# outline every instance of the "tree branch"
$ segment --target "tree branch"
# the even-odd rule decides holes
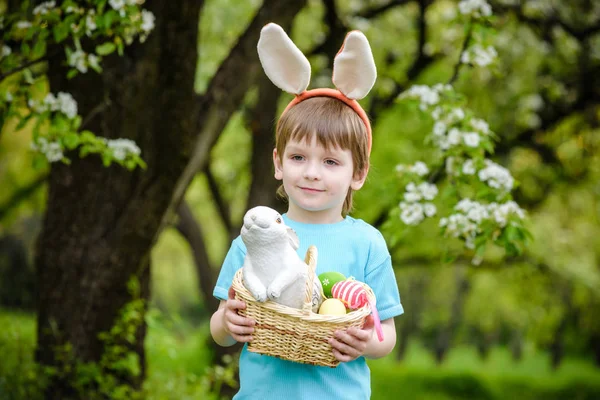
[[[270,21],[277,20],[279,24],[292,20],[305,4],[307,0],[300,0],[289,3],[275,0],[265,0],[254,18],[215,74],[208,87],[206,94],[199,96],[197,117],[198,137],[193,150],[193,156],[177,183],[171,201],[170,208],[174,208],[181,200],[186,189],[197,172],[203,170],[205,165],[208,161],[210,150],[214,145],[233,113],[238,110],[249,88],[254,84],[256,75],[260,68],[259,62],[256,52],[256,46],[261,28]]]
[[[19,72],[32,66],[36,64],[49,61],[55,57],[60,53],[60,49],[54,49],[42,57],[32,60],[30,60],[21,65],[14,68],[4,73],[5,74],[0,74],[0,83],[9,76]]]
[[[79,130],[83,130],[93,119],[93,118],[101,113],[109,107],[110,107],[111,103],[110,99],[106,99],[106,100],[99,104],[90,111],[83,120]]]
[[[210,168],[209,164],[208,162],[203,171],[207,179],[207,180],[211,194],[219,212],[220,217],[228,232],[231,232],[233,228],[231,218],[231,212],[229,206],[226,201],[221,194],[218,184]]]
[[[324,0],[323,2],[326,10],[325,15],[325,22],[329,30],[328,34],[323,42],[310,51],[306,56],[322,53],[326,54],[330,60],[333,60],[343,42],[346,34],[349,29],[340,18],[335,4],[335,0]]]
[[[575,28],[559,18],[556,14],[548,18],[536,18],[525,15],[522,4],[514,5],[506,5],[495,2],[492,2],[495,11],[513,12],[519,21],[523,22],[536,27],[543,27],[547,29],[554,26],[558,26],[579,41],[582,41],[599,32],[600,32],[600,24],[597,24],[581,28]]]
[[[34,60],[31,60],[27,62],[26,63],[12,69],[3,74],[0,74],[0,82],[1,82],[6,78],[9,76],[19,72],[31,66],[39,63],[48,61],[49,57],[45,56]]]
[[[453,74],[447,83],[451,85],[457,80],[458,76],[462,62],[462,57],[463,53],[467,50],[469,45],[471,41],[473,29],[473,22],[469,20],[468,24],[467,33],[463,45],[459,54],[458,59],[455,65]]]
[[[393,8],[397,6],[404,5],[416,0],[392,0],[385,4],[379,5],[374,6],[366,8],[358,13],[356,16],[361,17],[367,19],[371,19],[375,18]]]
[[[218,306],[218,301],[212,294],[215,283],[215,279],[213,275],[213,270],[208,255],[201,226],[196,220],[187,202],[185,200],[180,203],[177,212],[179,219],[175,227],[189,244],[193,254],[201,292],[206,308],[212,312],[216,310]]]
[[[429,0],[418,0],[420,13],[418,23],[418,36],[419,34],[417,53],[415,60],[407,72],[407,78],[408,82],[412,81],[433,62],[437,58],[425,54],[424,48],[426,43],[427,33],[426,11],[429,4]],[[369,110],[369,114],[374,120],[378,112],[391,106],[400,93],[402,93],[405,89],[405,85],[400,85],[396,82],[390,95],[383,97],[375,97],[371,103]]]

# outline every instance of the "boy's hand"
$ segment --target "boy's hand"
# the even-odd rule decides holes
[[[223,314],[223,325],[227,333],[238,342],[249,342],[254,338],[250,335],[254,332],[255,321],[249,318],[238,315],[237,310],[246,308],[246,303],[235,299],[235,292],[233,288],[229,288],[228,297]]]
[[[365,320],[363,328],[352,327],[342,331],[337,331],[334,333],[334,337],[329,339],[329,343],[332,347],[333,353],[337,360],[344,362],[351,361],[358,358],[364,354],[367,348],[367,344],[372,338],[374,330],[374,322],[373,318],[370,314]]]

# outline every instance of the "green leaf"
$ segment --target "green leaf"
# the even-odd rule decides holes
[[[15,129],[18,131],[19,130],[23,129],[28,122],[31,118],[33,114],[30,114],[20,120]]]
[[[21,52],[24,57],[28,57],[31,50],[31,49],[28,43],[27,42],[23,42],[21,46]]]
[[[36,170],[38,171],[42,169],[47,166],[47,160],[43,154],[39,153],[35,153],[32,160],[32,167]]]
[[[116,45],[112,42],[107,42],[100,45],[96,46],[96,53],[102,56],[105,56],[112,53],[116,50]]]
[[[62,42],[65,39],[69,36],[69,32],[70,32],[69,26],[65,23],[67,21],[63,21],[63,22],[57,25],[53,28],[53,33],[55,42],[58,43]]]
[[[67,74],[67,79],[71,79],[78,75],[78,70],[76,69],[70,69]]]
[[[35,58],[39,58],[43,56],[46,52],[46,41],[44,40],[37,40],[35,43],[32,53],[32,57]]]
[[[68,133],[62,137],[62,141],[65,147],[71,150],[75,149],[80,143],[79,135],[78,135],[74,133]]]

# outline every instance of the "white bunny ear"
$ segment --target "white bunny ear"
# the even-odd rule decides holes
[[[365,35],[359,31],[353,31],[347,34],[341,49],[334,60],[333,82],[337,89],[350,99],[362,99],[369,93],[375,82],[377,75],[376,67],[369,43]]]
[[[262,28],[259,40],[257,47],[260,61],[266,74],[273,83],[283,91],[294,94],[299,94],[305,91],[310,82],[311,68],[308,60],[280,26],[274,23],[270,23]]]

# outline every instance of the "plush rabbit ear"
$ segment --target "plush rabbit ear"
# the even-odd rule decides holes
[[[365,35],[359,31],[352,31],[347,34],[341,49],[334,60],[333,82],[337,89],[350,99],[362,99],[369,93],[375,82],[377,75],[376,67],[369,43]]]
[[[262,28],[259,40],[257,47],[260,61],[266,74],[275,85],[286,92],[294,94],[299,94],[305,91],[310,82],[311,68],[308,60],[280,26],[274,23],[270,23]]]

